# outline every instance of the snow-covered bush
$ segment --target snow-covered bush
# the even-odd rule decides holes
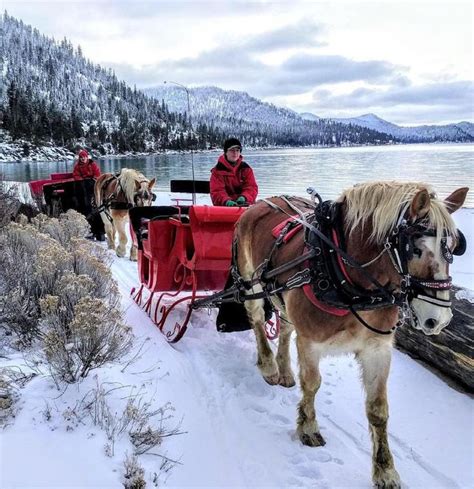
[[[129,328],[123,324],[122,316],[118,309],[120,296],[117,286],[111,275],[106,251],[81,238],[86,230],[87,223],[83,216],[73,210],[58,219],[40,215],[27,222],[9,224],[0,235],[0,267],[4,272],[0,279],[0,323],[7,332],[15,334],[23,345],[31,344],[34,339],[40,339],[44,355],[53,378],[58,382],[72,383],[86,376],[91,370],[118,359],[129,351],[132,344],[132,335]]]
[[[0,427],[1,427],[8,423],[9,418],[13,417],[17,409],[17,402],[19,398],[19,389],[32,379],[36,375],[32,373],[26,375],[20,368],[4,367],[0,367]]]
[[[76,240],[81,238],[87,234],[89,230],[89,224],[83,215],[71,209],[66,212],[67,213],[60,214],[58,218],[50,218],[42,214],[32,219],[32,225],[37,228],[39,232],[46,234],[57,241],[65,248],[69,250],[77,246]]]
[[[73,383],[86,376],[92,370],[119,359],[129,351],[132,345],[132,336],[130,328],[124,325],[120,311],[111,307],[105,300],[89,297],[88,292],[92,286],[92,282],[89,277],[85,277],[77,285],[73,279],[64,293],[57,296],[48,296],[41,299],[41,328],[43,332],[44,352],[52,375],[55,380]]]
[[[2,177],[0,174],[0,229],[8,225],[11,221],[11,217],[15,215],[18,209],[20,203],[16,197],[16,189],[13,187],[7,187],[4,182]]]
[[[48,236],[38,232],[33,226],[26,224],[10,223],[0,236],[0,268],[2,272],[0,286],[0,320],[5,328],[16,335],[21,343],[28,343],[39,334],[38,323],[39,313],[39,299],[42,294],[49,294],[53,292],[55,279],[59,278],[62,271],[68,268],[68,255],[62,247],[54,240]]]
[[[105,431],[109,444],[109,455],[113,456],[116,441],[127,435],[134,448],[134,455],[141,455],[148,452],[152,449],[160,446],[165,437],[182,434],[179,423],[173,428],[168,428],[167,424],[173,417],[174,409],[169,402],[157,409],[152,409],[151,402],[145,401],[142,395],[136,394],[127,398],[126,403],[121,412],[112,412],[107,398],[115,387],[108,392],[103,385],[99,385],[89,393],[83,401],[83,409],[89,413],[94,424]],[[162,455],[160,456],[173,464],[178,463]]]
[[[139,464],[136,456],[132,455],[131,457],[127,455],[124,464],[125,472],[123,476],[123,485],[125,489],[143,489],[146,487],[146,483],[144,479],[145,471]]]

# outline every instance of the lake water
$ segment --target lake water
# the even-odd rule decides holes
[[[314,186],[324,199],[334,199],[346,188],[360,182],[375,180],[385,180],[422,181],[433,185],[440,197],[445,197],[458,187],[467,186],[471,188],[465,206],[474,208],[474,144],[431,145],[408,145],[348,148],[282,149],[244,151],[244,158],[253,167],[259,187],[259,197],[283,194],[304,195],[307,186]],[[169,190],[169,179],[188,179],[192,178],[191,154],[167,154],[138,157],[111,157],[98,159],[102,172],[116,172],[125,167],[137,168],[150,178],[156,175],[158,190]],[[0,163],[0,172],[6,180],[25,182],[45,178],[52,172],[72,171],[73,162],[30,162],[26,163]],[[193,158],[196,179],[209,179],[209,173],[220,152],[194,153]]]

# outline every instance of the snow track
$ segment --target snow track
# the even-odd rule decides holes
[[[193,314],[187,333],[178,344],[170,345],[143,312],[130,300],[124,300],[128,319],[138,337],[150,337],[153,343],[149,347],[160,360],[162,378],[158,386],[158,395],[163,400],[170,400],[183,420],[183,429],[188,433],[167,442],[169,456],[179,456],[183,465],[175,468],[167,484],[171,487],[259,487],[371,488],[371,445],[364,408],[364,396],[359,378],[358,365],[351,356],[324,359],[321,366],[323,381],[316,399],[316,409],[321,431],[327,442],[325,447],[311,448],[301,445],[295,434],[297,404],[300,396],[298,386],[288,389],[266,384],[256,368],[256,353],[252,332],[221,334],[216,332],[214,324],[215,312],[198,311]],[[472,399],[455,391],[404,354],[395,350],[389,386],[389,402],[390,406],[389,437],[396,465],[405,487],[434,488],[465,488],[473,486],[472,459]],[[113,270],[125,297],[136,282],[133,264],[116,259]],[[292,344],[293,370],[297,373],[296,350]]]

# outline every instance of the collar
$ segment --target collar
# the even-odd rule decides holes
[[[237,162],[233,165],[226,159],[225,154],[221,154],[218,159],[218,163],[220,163],[225,166],[225,168],[232,172],[236,172],[237,170],[240,166],[243,160],[242,156],[239,156]]]

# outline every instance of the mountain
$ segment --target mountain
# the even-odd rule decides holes
[[[299,114],[301,118],[302,118],[305,120],[315,121],[321,119],[320,117],[314,114],[306,112]]]
[[[474,142],[474,124],[467,122],[461,122],[456,124],[442,125],[426,125],[410,127],[399,126],[384,120],[374,114],[369,113],[355,118],[332,118],[333,121],[349,125],[357,125],[385,133],[389,134],[403,142],[442,142],[446,141],[461,142]]]
[[[191,111],[187,108],[187,95],[184,89],[175,85],[168,85],[142,91],[131,87],[116,77],[112,70],[103,68],[84,57],[80,46],[75,47],[65,38],[58,42],[41,34],[38,30],[10,16],[5,12],[0,18],[0,141],[11,137],[11,143],[0,145],[5,158],[5,147],[15,147],[15,154],[22,150],[24,156],[43,154],[37,148],[60,146],[72,152],[79,146],[91,147],[101,153],[152,152],[164,149],[203,149],[221,147],[222,141],[230,135],[240,138],[247,147],[292,146],[339,146],[385,144],[400,141],[474,141],[472,124],[465,122],[449,126],[424,126],[420,128],[401,128],[370,115],[350,120],[322,119],[310,113],[299,114],[294,111],[261,101],[244,92],[223,90],[215,87],[189,88]]]
[[[189,88],[190,102],[192,117],[202,123],[216,125],[232,132],[236,127],[236,120],[240,120],[248,130],[272,132],[281,135],[291,127],[293,134],[298,134],[299,138],[309,144],[315,144],[311,140],[311,132],[318,131],[321,135],[333,132],[346,135],[346,141],[356,142],[359,137],[359,142],[384,142],[391,140],[409,143],[420,142],[474,142],[474,124],[466,122],[441,126],[431,125],[412,127],[402,127],[384,120],[372,113],[353,118],[333,118],[325,119],[308,112],[298,114],[294,111],[261,101],[244,92],[223,90],[216,87]],[[146,94],[163,101],[175,112],[188,113],[186,90],[174,85],[164,85],[143,90]],[[316,144],[330,144],[333,139],[322,136]],[[361,130],[355,127],[368,129],[375,132],[365,134],[362,141]],[[338,126],[331,126],[332,122]]]
[[[261,101],[244,92],[223,90],[216,87],[197,87],[188,89],[192,120],[197,125],[220,129],[226,133],[242,138],[246,145],[251,146],[283,145],[296,146],[316,145],[321,146],[333,146],[361,144],[387,144],[394,138],[367,128],[349,126],[332,121],[312,118],[308,121],[294,111]],[[186,89],[175,85],[162,85],[162,86],[145,89],[144,93],[155,98],[168,106],[170,110],[185,114],[189,113]]]
[[[78,145],[86,145],[105,153],[133,151],[152,151],[163,148],[181,148],[201,143],[190,130],[188,122],[184,116],[171,113],[165,105],[117,79],[113,72],[93,63],[84,57],[80,45],[76,48],[66,39],[58,42],[43,35],[37,30],[10,16],[6,13],[0,17],[0,74],[0,114],[1,126],[14,140],[23,139],[29,141],[34,145],[54,144],[72,148]],[[30,151],[26,147],[25,156]]]

